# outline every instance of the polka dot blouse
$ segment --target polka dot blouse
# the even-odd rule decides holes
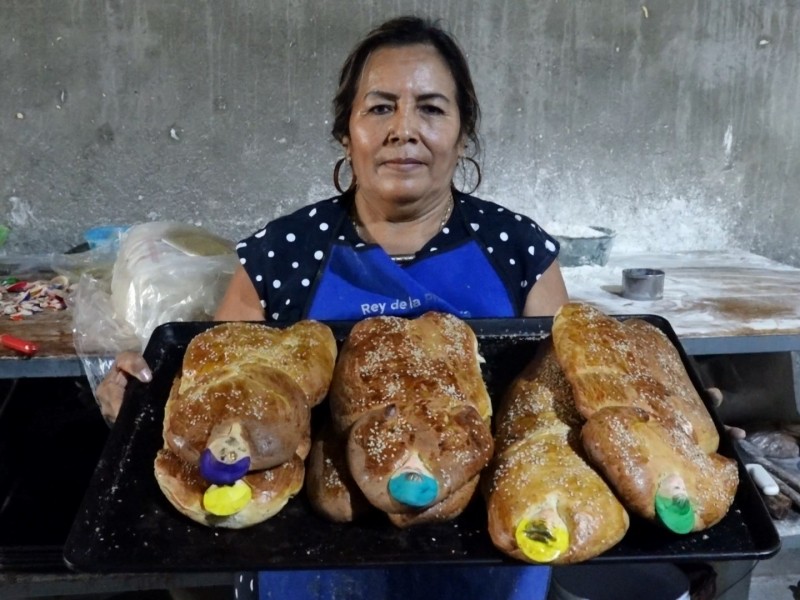
[[[359,237],[348,216],[353,200],[352,194],[345,194],[309,205],[269,223],[250,237],[239,242],[236,248],[241,263],[250,277],[261,300],[267,320],[292,321],[304,318],[313,296],[316,281],[324,269],[331,243],[348,244],[356,251],[367,246]],[[497,204],[456,192],[454,210],[442,230],[417,253],[417,262],[434,253],[445,252],[474,238],[486,252],[493,266],[514,299],[519,315],[522,311],[528,292],[558,255],[559,243],[528,217],[515,213]]]

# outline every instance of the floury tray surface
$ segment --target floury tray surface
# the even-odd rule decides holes
[[[158,488],[153,471],[153,460],[162,444],[163,408],[173,380],[180,367],[188,341],[214,323],[166,323],[155,330],[144,354],[154,373],[151,384],[130,383],[118,420],[111,432],[65,546],[64,559],[75,570],[103,572],[225,571],[373,566],[419,563],[502,565],[516,564],[493,547],[487,531],[484,503],[478,494],[464,513],[453,521],[397,530],[382,513],[351,524],[333,524],[312,511],[303,491],[278,514],[265,522],[244,530],[213,529],[194,523],[171,506]],[[724,519],[711,529],[681,537],[632,516],[630,528],[622,542],[592,562],[745,560],[768,558],[779,551],[780,539],[759,495],[726,435],[721,434],[720,453],[738,460],[740,483],[733,505]],[[550,333],[552,318],[469,320],[479,339],[487,384],[494,401],[531,358],[539,341]],[[676,345],[698,391],[703,389],[668,322],[660,317],[639,315],[666,333]],[[338,340],[343,340],[352,324],[330,323]],[[315,409],[317,419],[324,417],[328,409],[326,402]],[[710,408],[719,430],[723,429],[714,411]]]

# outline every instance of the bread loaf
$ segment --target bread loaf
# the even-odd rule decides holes
[[[624,535],[628,526],[628,515],[607,485],[588,463],[579,442],[579,431],[583,420],[575,409],[570,386],[557,363],[550,338],[540,343],[536,356],[513,382],[505,394],[496,415],[495,454],[483,485],[487,505],[489,533],[496,547],[510,556],[531,563],[569,564],[590,559],[613,547]]]
[[[191,340],[184,356],[181,373],[175,379],[165,407],[163,438],[166,446],[155,462],[156,477],[165,495],[181,512],[204,524],[227,527],[241,527],[253,524],[271,516],[302,486],[304,471],[303,461],[310,450],[310,409],[325,397],[332,377],[337,351],[334,335],[326,325],[312,321],[302,321],[283,330],[254,323],[226,323],[212,327]],[[179,461],[186,467],[178,469],[175,461]]]
[[[630,510],[652,521],[662,521],[670,529],[678,533],[703,530],[719,522],[726,514],[733,500],[738,483],[738,472],[735,462],[716,453],[705,453],[696,442],[679,429],[669,429],[643,409],[630,407],[607,407],[597,412],[585,425],[582,432],[583,443],[591,459],[612,483],[625,504]],[[665,512],[660,512],[660,503],[666,504]]]
[[[346,437],[337,433],[330,423],[326,423],[315,437],[308,460],[308,470],[306,480],[307,496],[312,507],[323,516],[334,522],[350,522],[367,513],[371,507],[350,474],[346,456]]]
[[[389,514],[394,524],[405,526],[427,521],[453,518],[465,508],[475,488],[478,475],[490,458],[493,446],[490,428],[491,404],[480,370],[477,339],[467,324],[452,315],[430,312],[415,319],[377,317],[364,320],[354,326],[344,343],[336,366],[330,394],[331,413],[335,434],[343,445],[349,475],[371,505]],[[342,490],[333,479],[315,479],[315,486],[328,481],[332,488],[309,490],[309,494],[323,502],[342,498]],[[325,458],[325,452],[312,454],[311,469],[324,472],[317,461]],[[349,509],[319,507],[323,514],[347,514]],[[335,464],[335,458],[329,457],[329,464]]]
[[[164,438],[170,449],[188,462],[196,462],[216,431],[225,430],[234,422],[240,424],[250,450],[251,470],[269,468],[290,460],[297,451],[304,457],[309,447],[309,410],[325,397],[330,383],[337,351],[333,334],[327,326],[314,321],[302,321],[285,329],[267,327],[261,324],[236,322],[217,325],[196,336],[187,347],[180,377],[176,379],[168,400],[164,424]]]
[[[558,360],[574,393],[576,406],[587,421],[582,430],[582,443],[594,465],[603,472],[628,509],[644,517],[659,522],[676,533],[687,533],[711,526],[723,517],[732,503],[738,482],[738,472],[734,461],[715,453],[718,437],[712,419],[692,386],[678,353],[665,336],[646,323],[636,321],[623,323],[585,304],[568,303],[559,310],[554,319],[552,334]]]

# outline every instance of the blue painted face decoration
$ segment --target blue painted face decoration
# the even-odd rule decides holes
[[[217,459],[209,449],[205,449],[201,455],[199,463],[199,469],[201,476],[212,484],[221,485],[231,485],[241,478],[249,471],[250,465],[250,457],[247,456],[233,463],[225,463]]]
[[[438,482],[434,478],[422,473],[407,471],[399,474],[391,478],[388,486],[389,492],[392,498],[401,503],[416,508],[423,508],[432,504],[436,498],[438,493]]]

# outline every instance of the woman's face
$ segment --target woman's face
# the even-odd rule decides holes
[[[448,194],[455,166],[464,146],[454,80],[445,62],[432,45],[417,44],[409,46],[381,48],[372,53],[365,63],[356,93],[349,123],[349,134],[343,141],[346,151],[351,158],[359,192],[367,197],[379,197],[398,202],[411,202],[421,199],[432,199]]]

